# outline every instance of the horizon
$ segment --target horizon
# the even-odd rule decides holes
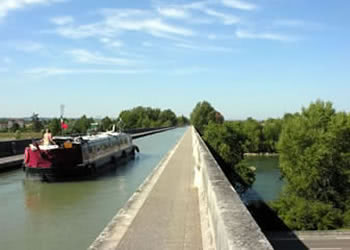
[[[278,0],[218,0],[184,1],[175,0],[131,2],[124,0],[113,3],[109,1],[35,0],[5,0],[0,3],[0,72],[2,92],[0,102],[0,117],[8,118],[29,117],[35,112],[41,117],[59,117],[61,104],[65,104],[65,116],[79,118],[84,114],[89,117],[117,117],[121,111],[140,106],[173,110],[177,116],[184,114],[188,118],[196,103],[206,100],[228,120],[243,120],[249,117],[259,120],[271,118],[280,118],[286,113],[300,112],[302,108],[319,99],[332,102],[337,111],[350,112],[349,94],[350,90],[348,67],[350,56],[350,35],[348,30],[350,2],[345,0],[316,2],[297,0],[290,2]]]
[[[242,119],[238,119],[226,118],[224,114],[219,110],[215,110],[221,113],[224,117],[225,121],[244,121],[248,119],[248,118],[252,118],[258,121],[264,121],[270,119],[283,119],[284,114],[290,114],[301,113],[301,112],[303,108],[306,108],[310,105],[308,105],[300,107],[300,109],[294,112],[286,112],[282,115],[278,117],[268,117],[263,119],[259,119],[255,117],[251,116],[248,115],[248,116]],[[92,118],[95,120],[101,120],[105,118],[106,117],[108,117],[113,120],[117,119],[120,116],[111,116],[105,115],[89,116],[85,114],[75,117],[71,117],[63,116],[64,119],[79,119],[83,116],[85,116],[88,118]],[[3,119],[13,120],[18,119],[31,119],[31,116],[24,116],[20,117],[0,117],[0,120]],[[46,116],[42,117],[39,113],[39,119],[59,119],[62,117],[58,116]],[[332,103],[333,107],[334,108],[336,112],[344,112],[350,114],[350,112],[348,111],[343,110],[339,110],[335,108],[334,103]],[[189,119],[190,119],[190,114],[187,116],[183,114],[178,114],[173,110],[172,110],[176,115],[177,117],[184,116]],[[162,111],[166,110],[158,107],[146,107],[146,106],[143,108],[148,108],[159,109]],[[308,104],[314,103],[318,100],[319,100],[321,99],[316,100],[311,102]],[[321,100],[322,101],[327,102],[327,100]],[[134,107],[130,109],[137,108],[135,107]],[[215,109],[215,106],[212,107]],[[204,101],[206,100],[201,100]]]

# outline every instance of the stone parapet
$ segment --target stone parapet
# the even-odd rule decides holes
[[[207,223],[202,221],[202,227],[203,239],[207,239],[206,246],[207,249],[229,250],[272,250],[273,248],[241,200],[238,194],[232,186],[219,166],[202,139],[193,127],[193,153],[196,161],[195,172],[196,173],[195,182],[199,190],[199,199],[201,214],[201,218],[206,219],[208,225],[203,227]]]

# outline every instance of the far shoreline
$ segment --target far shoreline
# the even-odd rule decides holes
[[[253,156],[257,157],[261,156],[272,157],[279,156],[279,154],[278,153],[260,152],[262,153],[244,153],[245,158],[247,155],[248,157]]]

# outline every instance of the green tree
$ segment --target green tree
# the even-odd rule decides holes
[[[92,118],[87,118],[84,114],[82,117],[75,121],[73,127],[72,132],[75,133],[86,134],[91,124],[94,123],[94,119]]]
[[[169,109],[163,110],[160,114],[159,118],[163,125],[164,126],[175,126],[177,122],[177,118],[174,112]]]
[[[280,218],[282,218],[284,222],[289,228],[299,230],[319,230],[336,229],[342,226],[343,222],[342,214],[342,210],[334,207],[332,204],[322,202],[315,200],[308,200],[303,197],[297,196],[294,192],[290,191],[285,193],[280,199],[279,201],[274,203],[273,206],[279,213]]]
[[[107,116],[103,118],[100,123],[100,130],[105,131],[109,130],[111,129],[113,125],[113,121]]]
[[[277,145],[280,135],[282,128],[282,120],[278,119],[267,119],[263,124],[263,128],[262,133],[263,131],[264,145],[264,151],[271,152],[276,152],[277,150]]]
[[[203,138],[223,161],[222,164],[229,168],[241,177],[241,178],[247,186],[251,186],[255,180],[255,173],[254,169],[250,168],[246,165],[241,162],[244,156],[244,148],[245,136],[237,130],[228,121],[222,124],[218,124],[214,122],[210,122],[206,127],[204,131]]]
[[[147,115],[143,120],[142,118],[141,126],[139,127],[146,128],[150,128],[151,126],[151,121]]]
[[[53,136],[58,135],[61,133],[61,124],[59,119],[55,118],[51,120],[50,121],[48,125],[48,129],[49,128]]]
[[[177,125],[180,126],[184,126],[189,124],[189,119],[186,117],[182,115],[178,117],[177,120]]]
[[[124,128],[127,129],[137,128],[138,114],[137,114],[135,109],[131,110],[126,110],[121,112],[119,116],[119,118],[123,121],[124,125]]]
[[[18,130],[16,131],[15,132],[15,139],[17,140],[21,139],[21,132],[22,131]]]
[[[14,122],[10,130],[12,132],[16,132],[16,131],[20,130],[20,127],[18,123]]]
[[[197,103],[190,116],[190,119],[192,124],[200,133],[204,133],[204,127],[208,125],[210,121],[215,122],[221,123],[224,119],[223,117],[219,118],[217,115],[218,112],[212,107],[210,103],[206,101],[202,101],[202,102]]]
[[[159,119],[160,113],[161,115],[161,110],[158,108],[153,109],[153,108],[148,107],[147,109],[146,107],[146,112],[148,117],[150,121],[158,121]]]
[[[324,102],[318,100],[307,108],[303,108],[301,114],[294,115],[285,120],[283,126],[280,138],[278,144],[278,149],[280,156],[280,167],[282,174],[287,181],[287,186],[284,190],[279,201],[273,204],[282,219],[293,229],[318,229],[333,228],[339,225],[338,212],[342,213],[349,209],[350,185],[350,177],[349,173],[350,167],[350,117],[344,113],[337,113],[330,102]],[[296,224],[290,222],[294,211],[290,206],[293,202],[291,199],[297,200],[299,205],[298,215],[302,218],[306,217],[311,221],[302,226],[302,221]],[[308,211],[304,208],[312,206],[312,209]],[[321,220],[323,224],[318,224],[316,220]],[[309,213],[318,213],[314,215]]]
[[[248,118],[246,121],[242,122],[242,130],[245,135],[246,135],[247,139],[245,142],[245,147],[247,152],[255,153],[264,151],[263,148],[263,138],[262,127],[261,123],[260,123],[252,118]]]
[[[43,125],[39,118],[39,115],[35,113],[34,112],[31,118],[32,120],[32,130],[35,132],[39,132],[43,129]]]
[[[139,106],[130,110],[125,110],[120,113],[118,119],[122,119],[126,129],[141,128],[151,128],[165,126],[175,126],[177,123],[177,118],[174,112],[169,109],[162,111],[158,108],[154,109],[149,107],[143,107]]]

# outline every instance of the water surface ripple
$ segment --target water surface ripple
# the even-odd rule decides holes
[[[52,250],[61,249],[69,250],[86,249],[93,241],[111,219],[125,203],[166,154],[184,134],[185,127],[137,139],[133,141],[140,149],[140,153],[135,159],[123,165],[118,165],[116,169],[94,180],[79,181],[56,183],[43,183],[36,181],[29,181],[25,179],[24,173],[20,170],[0,174],[0,198],[1,202],[0,211],[0,249]]]

